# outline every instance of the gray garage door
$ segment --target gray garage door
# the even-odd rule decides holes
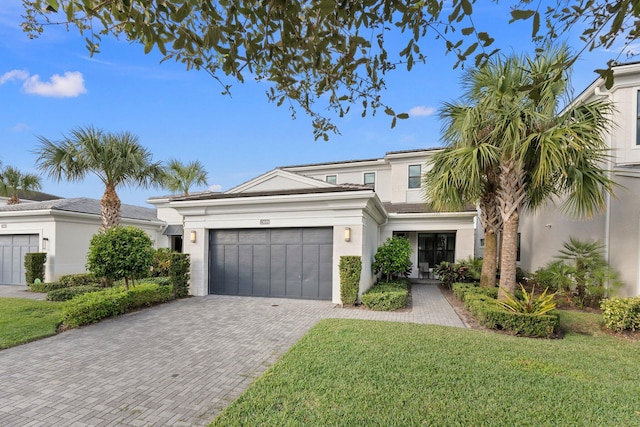
[[[331,299],[332,294],[333,233],[331,228],[290,228],[278,229],[211,230],[209,252],[209,294],[282,297],[312,299]]]
[[[0,284],[5,284],[18,285],[25,284],[24,263],[24,257],[26,253],[33,252],[38,252],[39,247],[37,234],[31,235],[0,235]]]

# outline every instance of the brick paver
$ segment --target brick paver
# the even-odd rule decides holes
[[[434,285],[413,286],[413,309],[404,313],[384,313],[355,309],[343,309],[325,301],[220,296],[194,297],[126,315],[35,342],[0,351],[0,426],[204,426],[318,321],[324,318],[348,318],[437,324],[460,327],[465,326]]]

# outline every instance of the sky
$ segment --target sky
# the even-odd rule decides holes
[[[179,159],[184,162],[200,160],[208,171],[210,190],[224,191],[279,166],[360,159],[378,158],[391,151],[439,147],[441,123],[437,114],[443,102],[455,101],[463,94],[460,82],[464,70],[453,68],[455,57],[444,54],[444,44],[436,40],[427,47],[427,64],[418,64],[409,72],[400,67],[388,77],[382,100],[399,112],[407,112],[411,115],[391,130],[389,117],[381,111],[374,117],[361,118],[358,108],[335,122],[342,134],[332,136],[328,142],[314,140],[311,120],[300,111],[294,121],[288,109],[268,102],[265,83],[232,81],[232,97],[220,95],[221,86],[206,73],[186,70],[183,65],[170,61],[160,63],[161,56],[155,52],[145,55],[141,45],[113,39],[104,39],[99,53],[90,58],[83,37],[75,28],[48,27],[39,39],[30,40],[20,27],[22,9],[21,0],[1,0],[0,5],[0,160],[4,166],[14,166],[25,172],[40,174],[35,165],[38,136],[57,141],[72,129],[89,125],[113,132],[129,131],[137,135],[141,144],[152,152],[155,160]],[[474,22],[479,29],[487,31],[496,39],[495,46],[507,53],[533,53],[534,47],[530,39],[530,23],[508,23],[510,16],[507,4],[481,1],[474,5]],[[597,78],[594,69],[606,67],[607,60],[618,56],[618,51],[591,51],[581,56],[573,70],[571,82],[576,96]],[[55,182],[43,175],[42,191],[64,197],[87,197],[101,199],[104,189],[97,179],[89,177],[82,182]],[[117,191],[123,203],[145,206],[149,197],[167,194],[167,190],[159,188],[125,188]],[[566,41],[576,48],[580,47],[576,31],[567,35]]]

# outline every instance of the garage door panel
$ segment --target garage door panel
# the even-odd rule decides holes
[[[298,297],[302,296],[302,285],[301,281],[302,277],[302,245],[295,245],[287,245],[286,262],[286,295],[289,296]]]
[[[210,293],[298,298],[331,299],[332,274],[333,232],[331,228],[314,229],[297,228],[289,229],[210,230],[210,260],[209,285]],[[220,259],[218,245],[213,243],[228,242],[224,247],[224,258]]]
[[[234,295],[238,293],[238,246],[230,245],[224,245],[224,293]]]
[[[286,249],[286,245],[271,244],[270,249],[270,295],[278,297],[284,297],[286,294],[286,257],[287,253]]]
[[[13,284],[17,285],[25,283],[24,258],[27,253],[38,252],[39,248],[39,234],[31,234],[27,235],[4,235],[0,236],[0,284]]]

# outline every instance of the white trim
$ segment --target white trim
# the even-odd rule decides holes
[[[293,172],[281,169],[275,169],[268,172],[226,191],[224,194],[235,194],[247,192],[252,188],[277,177],[288,179],[294,182],[301,184],[301,188],[323,188],[332,187],[333,185],[314,178],[312,178]]]

